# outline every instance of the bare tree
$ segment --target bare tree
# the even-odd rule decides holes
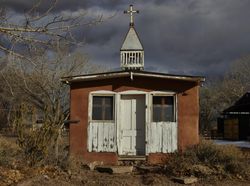
[[[246,92],[249,91],[250,87],[250,55],[249,55],[239,59],[232,63],[232,64],[228,73],[227,72],[221,86],[220,98],[226,103],[223,106],[227,107],[232,104],[238,99]]]
[[[31,164],[33,164],[47,157],[50,148],[54,145],[58,138],[59,133],[64,121],[66,120],[69,115],[69,87],[60,82],[60,77],[95,72],[99,72],[103,70],[103,68],[99,66],[90,64],[86,55],[79,53],[75,53],[68,55],[66,51],[59,51],[54,58],[47,57],[46,55],[37,57],[33,62],[36,65],[30,65],[21,59],[10,60],[8,64],[1,72],[2,89],[4,90],[0,95],[3,99],[7,100],[12,109],[10,121],[17,130],[18,138],[18,143],[24,151]],[[27,130],[27,128],[33,128],[35,126],[38,119],[42,120],[42,126],[33,130]]]
[[[201,113],[201,132],[210,130],[213,123],[216,123],[217,118],[221,113],[225,109],[233,104],[250,89],[250,56],[246,56],[232,63],[228,72],[226,72],[222,80],[213,80],[212,82],[208,82],[201,90],[201,101],[200,99],[201,110],[200,115]]]
[[[0,76],[1,85],[0,98],[8,103],[9,116],[8,121],[16,126],[18,137],[18,142],[27,156],[32,162],[39,161],[48,154],[48,150],[49,146],[53,145],[58,137],[58,130],[69,115],[69,103],[68,99],[69,95],[69,87],[60,82],[60,77],[101,71],[104,69],[89,63],[85,54],[75,53],[71,54],[69,53],[71,45],[80,44],[74,36],[75,29],[81,26],[91,26],[99,23],[103,20],[101,15],[92,19],[86,19],[85,12],[80,13],[75,16],[63,14],[56,14],[53,10],[56,6],[58,0],[51,0],[51,3],[46,10],[41,11],[40,7],[43,1],[39,0],[31,9],[25,12],[20,21],[10,19],[8,10],[4,8],[0,7],[0,53],[1,57]],[[42,117],[43,123],[42,127],[32,131],[26,129],[27,124],[35,124],[38,116]],[[52,52],[52,56],[47,54],[46,51]]]
[[[200,131],[203,135],[206,132],[211,130],[211,124],[214,120],[216,116],[215,116],[217,113],[217,111],[215,107],[217,97],[216,96],[215,88],[211,85],[207,85],[201,89],[200,102],[200,124]]]
[[[56,46],[58,46],[58,42],[62,41],[68,43],[69,45],[76,44],[80,44],[76,40],[74,36],[74,29],[80,26],[88,26],[96,24],[102,22],[102,17],[101,15],[92,19],[85,19],[85,12],[80,13],[75,16],[69,15],[57,14],[53,11],[57,4],[59,0],[51,0],[51,4],[47,8],[46,10],[42,11],[40,7],[43,1],[39,0],[33,7],[24,13],[21,20],[11,20],[11,16],[7,13],[9,12],[4,7],[0,7],[0,37],[2,38],[0,41],[0,50],[6,54],[10,54],[16,57],[32,61],[29,57],[29,55],[34,55],[34,51],[37,55],[39,52],[43,54],[44,50],[52,49]],[[22,48],[26,47],[25,53],[19,46]]]
[[[66,86],[60,82],[60,77],[66,76],[95,72],[102,70],[104,68],[100,68],[96,65],[93,65],[88,62],[86,55],[79,53],[74,53],[68,56],[65,51],[61,53],[57,53],[57,56],[53,59],[51,59],[45,55],[46,56],[40,56],[35,59],[33,57],[33,62],[35,65],[30,65],[24,62],[20,59],[16,59],[15,61],[9,63],[7,67],[1,72],[1,79],[3,83],[2,87],[4,91],[2,93],[3,97],[7,100],[13,105],[17,104],[18,105],[23,102],[29,103],[36,107],[36,109],[43,111],[47,109],[51,109],[49,113],[52,121],[60,108],[61,114],[65,117],[68,113],[69,109],[68,102],[68,86]]]

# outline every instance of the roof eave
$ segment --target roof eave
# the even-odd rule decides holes
[[[152,77],[166,79],[176,80],[194,82],[199,82],[201,83],[205,81],[205,78],[203,77],[198,77],[180,76],[171,75],[153,74],[148,74],[137,72],[131,72],[126,71],[128,72],[120,72],[107,74],[107,73],[100,74],[96,74],[81,76],[69,77],[61,78],[61,80],[62,82],[67,84],[75,82],[89,81],[94,80],[100,80],[116,78],[123,77],[130,77],[131,75],[141,77]]]

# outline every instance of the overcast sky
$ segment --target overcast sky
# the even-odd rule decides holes
[[[129,21],[129,16],[122,14],[124,10],[128,9],[130,3],[141,12],[135,18],[135,26],[144,47],[145,53],[145,65],[147,70],[159,71],[169,73],[176,73],[195,75],[214,75],[223,73],[229,67],[230,63],[237,59],[250,53],[250,0],[146,0],[136,0],[138,1],[124,0],[61,0],[54,11],[59,12],[75,13],[84,11],[88,12],[88,16],[102,15],[106,18],[112,15],[116,15],[97,26],[89,28],[82,28],[77,31],[79,38],[86,40],[86,46],[76,50],[88,52],[90,57],[91,62],[105,65],[114,68],[119,68],[120,63],[119,54],[120,47],[128,29]],[[10,8],[18,15],[25,11],[35,1],[29,0],[0,0],[1,4]],[[49,0],[45,0],[43,7],[48,4]]]

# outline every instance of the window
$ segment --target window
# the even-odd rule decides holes
[[[93,96],[93,102],[92,119],[95,120],[113,120],[114,107],[113,100],[113,96]]]
[[[175,115],[174,110],[175,112],[174,105],[175,107],[174,100],[174,96],[154,96],[153,99],[153,122],[174,122],[175,120]]]

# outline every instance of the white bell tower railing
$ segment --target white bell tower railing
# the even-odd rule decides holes
[[[121,68],[124,70],[143,70],[144,68],[144,51],[121,51]]]

